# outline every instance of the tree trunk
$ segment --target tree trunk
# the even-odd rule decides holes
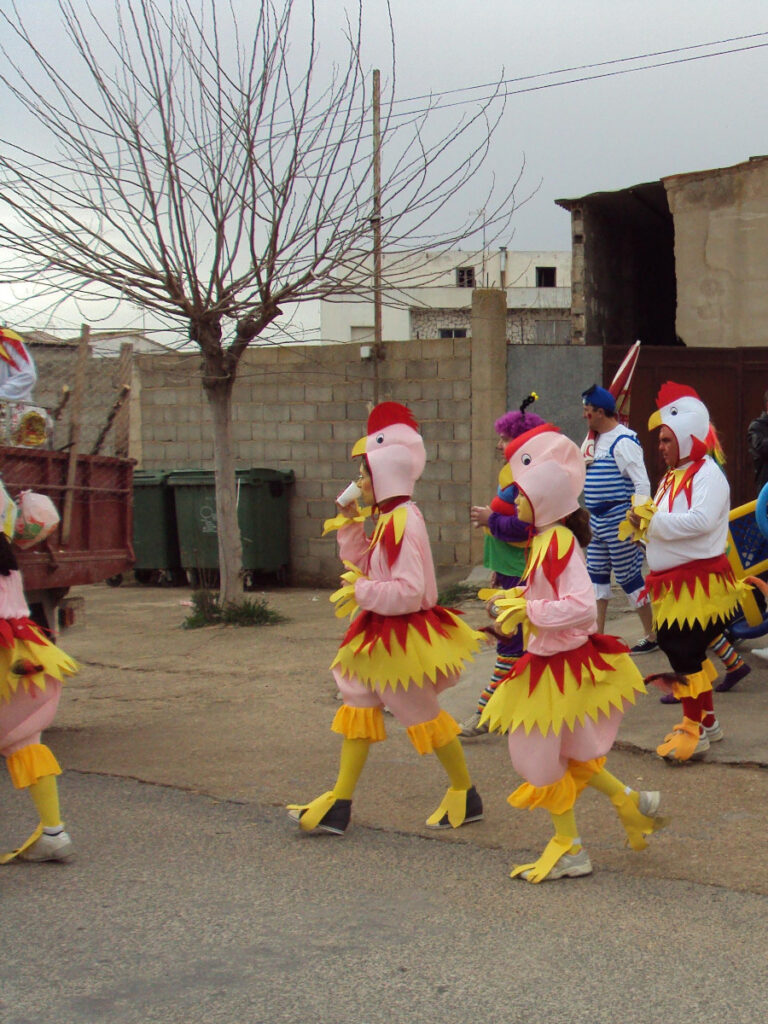
[[[231,425],[231,388],[219,387],[205,390],[212,413],[215,489],[220,575],[220,604],[241,600],[243,591],[242,566],[242,546],[238,518],[236,477],[233,453]]]
[[[190,324],[190,335],[200,346],[203,356],[203,389],[207,397],[212,414],[215,492],[220,576],[220,604],[241,600],[243,591],[242,564],[242,545],[238,519],[236,478],[231,425],[231,400],[237,366],[237,362],[224,351],[221,344],[221,323],[216,320],[201,319]]]

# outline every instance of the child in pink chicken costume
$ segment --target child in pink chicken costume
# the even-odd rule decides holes
[[[339,771],[334,788],[305,805],[289,805],[289,812],[303,830],[343,834],[350,819],[352,796],[367,759],[371,743],[386,739],[383,712],[385,706],[404,727],[419,754],[436,753],[451,783],[437,810],[425,822],[429,828],[455,827],[482,818],[482,802],[470,778],[458,736],[460,727],[450,714],[440,709],[438,695],[456,682],[464,664],[478,647],[483,635],[468,627],[456,612],[439,606],[432,556],[423,515],[410,497],[427,461],[424,444],[413,414],[397,402],[377,404],[369,416],[366,435],[355,444],[351,456],[362,456],[358,484],[365,507],[362,512],[354,501],[325,524],[325,531],[338,530],[339,553],[348,570],[341,576],[345,585],[332,596],[338,617],[354,616],[331,667],[343,701],[331,728],[343,737]],[[374,512],[375,524],[371,537],[365,533],[364,522]]]
[[[76,671],[75,662],[51,642],[30,618],[16,559],[9,537],[13,535],[14,506],[0,484],[0,502],[3,527],[0,531],[0,752],[4,756],[14,787],[28,791],[39,816],[39,825],[22,846],[11,853],[0,856],[0,865],[17,858],[29,861],[66,861],[72,854],[72,843],[61,821],[56,776],[62,772],[53,753],[41,740],[41,734],[53,721],[58,705],[63,679]]]
[[[573,808],[582,790],[589,785],[610,798],[627,833],[629,846],[638,851],[646,846],[646,837],[666,823],[655,815],[660,801],[659,792],[634,792],[604,769],[605,759],[613,744],[625,710],[645,688],[626,645],[616,637],[597,634],[596,601],[582,550],[589,538],[588,513],[577,504],[585,478],[585,464],[578,447],[549,423],[520,435],[505,448],[506,465],[499,477],[502,488],[514,483],[519,492],[516,501],[519,518],[535,528],[521,587],[509,591],[481,592],[480,597],[495,601],[497,627],[506,634],[522,622],[527,639],[526,652],[496,690],[482,717],[492,731],[507,732],[511,763],[525,781],[508,799],[512,807],[548,809],[556,833],[536,862],[515,867],[510,876],[536,882],[591,874],[592,865],[578,835]]]

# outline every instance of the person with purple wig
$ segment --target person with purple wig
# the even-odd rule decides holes
[[[530,533],[529,525],[518,520],[514,486],[505,490],[500,488],[489,506],[473,506],[469,515],[475,528],[485,527],[486,532],[484,550],[484,566],[492,571],[491,586],[506,589],[517,586],[526,563],[526,548]],[[495,664],[490,680],[480,695],[476,710],[462,725],[460,735],[465,739],[488,734],[488,726],[479,722],[485,706],[502,679],[506,676],[523,652],[522,631],[519,627],[512,635],[506,636],[493,632],[497,639]],[[532,392],[522,403],[519,410],[509,411],[495,421],[494,428],[498,436],[496,448],[502,455],[507,444],[525,432],[544,424],[544,420],[534,413],[525,411],[539,397]]]

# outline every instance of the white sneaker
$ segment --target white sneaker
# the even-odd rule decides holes
[[[648,817],[654,817],[660,805],[660,791],[639,791],[638,809],[640,813]]]
[[[65,861],[74,855],[73,845],[70,837],[66,831],[53,835],[44,833],[29,847],[18,855],[20,860],[32,862],[57,861]]]
[[[724,735],[722,728],[720,725],[718,720],[716,720],[712,726],[706,726],[702,725],[703,731],[710,743],[721,741],[723,739]]]
[[[592,874],[593,870],[590,859],[584,847],[576,854],[563,854],[543,881],[580,877]],[[524,879],[528,880],[529,870],[521,873]]]
[[[477,711],[461,725],[459,736],[463,738],[472,738],[488,734],[489,730],[487,724],[480,725],[481,712]]]

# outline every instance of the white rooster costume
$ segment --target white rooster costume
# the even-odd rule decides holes
[[[679,457],[677,465],[666,472],[650,505],[642,511],[640,538],[645,541],[649,571],[645,586],[650,595],[658,641],[674,671],[647,679],[681,699],[684,717],[656,750],[661,757],[680,762],[703,756],[712,741],[722,739],[722,730],[714,715],[712,683],[717,673],[705,649],[723,630],[736,610],[746,585],[736,580],[725,553],[727,539],[730,492],[726,477],[710,454],[716,441],[711,430],[708,410],[693,388],[667,381],[657,394],[657,410],[649,419],[649,430],[666,426],[677,440]]]
[[[660,800],[658,792],[634,792],[604,769],[605,757],[613,744],[625,710],[645,688],[625,644],[616,637],[597,634],[596,600],[582,550],[568,524],[576,511],[585,476],[584,460],[578,447],[549,423],[519,436],[504,449],[507,464],[498,477],[502,487],[514,483],[518,490],[518,515],[533,526],[534,534],[521,587],[509,591],[481,592],[480,596],[497,604],[497,628],[507,634],[521,621],[527,638],[526,651],[492,696],[481,719],[493,731],[507,732],[510,757],[517,772],[526,780],[508,799],[512,807],[548,809],[556,832],[537,862],[516,867],[510,875],[532,882],[591,874],[592,866],[575,828],[574,804],[587,785],[609,796],[627,833],[629,846],[638,851],[646,846],[646,837],[666,823],[655,816]]]
[[[342,835],[348,823],[354,789],[367,759],[370,744],[386,738],[383,714],[385,706],[406,727],[409,738],[420,755],[435,751],[451,782],[443,801],[426,822],[432,828],[454,827],[482,818],[482,802],[470,779],[458,735],[460,727],[450,714],[440,709],[437,696],[455,683],[463,667],[477,649],[483,635],[469,628],[455,611],[438,606],[436,580],[425,522],[411,495],[426,463],[426,452],[417,424],[409,409],[393,401],[378,404],[368,417],[367,434],[354,445],[352,456],[363,456],[373,486],[375,527],[369,538],[363,526],[371,508],[349,518],[342,513],[326,523],[325,531],[338,530],[339,554],[347,567],[342,588],[333,595],[337,616],[354,616],[331,667],[344,702],[333,720],[332,729],[343,737],[339,774],[334,788],[306,805],[289,805],[289,811],[305,831],[320,830]]]

